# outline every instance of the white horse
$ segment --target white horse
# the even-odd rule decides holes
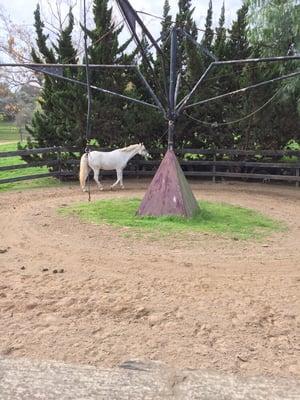
[[[132,145],[119,149],[109,152],[105,152],[93,151],[86,153],[81,157],[80,164],[80,173],[79,171],[80,184],[83,191],[86,191],[85,183],[90,171],[93,170],[94,174],[94,179],[99,189],[103,191],[103,187],[99,179],[99,173],[100,169],[105,170],[116,170],[117,175],[117,179],[115,183],[110,187],[113,188],[119,183],[121,188],[124,189],[123,182],[123,171],[127,164],[130,159],[139,154],[145,157],[149,156],[149,155],[144,145],[141,143]]]

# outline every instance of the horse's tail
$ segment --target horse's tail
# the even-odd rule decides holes
[[[83,190],[84,190],[85,186],[85,182],[87,177],[89,173],[88,156],[88,154],[86,153],[82,155],[80,162],[80,168],[79,175],[80,185]]]

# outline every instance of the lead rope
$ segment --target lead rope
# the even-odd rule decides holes
[[[84,28],[84,50],[85,54],[86,74],[87,92],[88,106],[87,110],[86,131],[86,146],[85,150],[88,159],[88,157],[90,150],[89,146],[90,136],[90,126],[91,104],[91,90],[90,86],[89,65],[88,55],[87,40],[86,15],[86,0],[84,0],[83,2],[83,6]],[[90,203],[91,199],[90,182],[90,177],[88,173],[88,200]]]
[[[88,202],[92,201],[91,200],[90,182],[90,176],[89,172],[87,177],[88,185]],[[88,158],[90,150],[89,147],[88,143],[87,146],[85,149],[85,153],[87,154],[87,158]]]

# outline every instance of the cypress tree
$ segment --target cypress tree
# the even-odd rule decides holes
[[[213,50],[214,30],[213,32],[212,23],[213,12],[212,5],[212,0],[210,0],[209,3],[206,16],[205,29],[201,42],[204,48],[208,49],[207,50],[212,52]],[[211,62],[211,58],[206,55],[203,55],[203,62],[206,69]]]
[[[164,52],[164,54],[169,53],[170,49],[169,35],[172,24],[172,18],[170,14],[170,7],[169,0],[165,0],[163,10],[163,19],[161,23],[161,32],[162,48]]]
[[[57,61],[53,50],[47,46],[47,40],[49,39],[49,35],[44,34],[43,30],[45,26],[41,19],[40,10],[40,6],[38,3],[36,9],[34,13],[34,21],[35,19],[34,25],[36,32],[37,37],[36,40],[37,47],[40,54],[40,57],[34,48],[32,48],[31,55],[34,62],[39,63],[43,62],[48,63],[56,63]]]
[[[204,70],[204,58],[199,49],[191,40],[179,34],[179,50],[181,67],[179,71],[181,74],[181,89],[179,92],[179,100],[185,96],[189,92],[200,77]],[[193,8],[190,0],[179,0],[178,6],[179,10],[176,19],[177,26],[178,26],[189,34],[196,43],[198,39],[198,31],[193,16],[195,9]],[[182,146],[193,146],[197,140],[197,123],[196,123],[182,114],[178,121],[176,129],[176,144]],[[193,116],[198,118],[201,114],[202,110],[197,108],[192,112]],[[193,96],[193,100],[198,100],[199,92]]]
[[[160,146],[162,141],[160,139],[162,136],[166,125],[163,117],[159,111],[145,106],[130,102],[128,102],[128,106],[124,112],[124,119],[126,130],[126,135],[127,139],[130,143],[137,142],[143,142],[147,147],[151,148]],[[151,87],[154,87],[158,79],[162,93],[163,87],[163,75],[161,58],[159,57],[155,60],[147,39],[145,35],[142,35],[141,43],[147,58],[154,67],[154,73],[157,79],[154,81],[153,71],[143,57],[140,60],[139,67],[141,72],[147,80]],[[130,96],[153,104],[153,100],[146,89],[138,76],[133,75],[130,84],[130,89],[128,93]],[[168,67],[168,63],[166,61],[166,67]]]
[[[251,50],[247,35],[247,23],[248,5],[244,4],[237,12],[237,18],[235,22],[234,20],[231,27],[228,31],[230,37],[227,46],[227,59],[242,59],[249,58],[251,54]]]
[[[161,41],[161,46],[163,53],[165,61],[165,71],[163,71],[163,64],[160,56],[158,56],[155,62],[155,71],[160,83],[162,88],[164,84],[164,76],[169,77],[170,49],[170,32],[172,25],[172,18],[170,14],[170,9],[169,0],[165,0],[163,10],[163,19],[161,23],[161,29],[160,33]]]
[[[131,61],[132,57],[123,54],[130,41],[126,41],[121,47],[119,44],[118,37],[124,26],[117,28],[112,17],[112,8],[110,8],[108,0],[94,0],[93,5],[94,29],[86,31],[91,42],[88,50],[89,58],[89,62],[93,64],[120,64]],[[93,91],[91,136],[96,139],[101,146],[114,146],[123,144],[125,131],[123,118],[124,114],[123,110],[127,108],[128,104],[124,100],[102,93]],[[91,84],[106,89],[123,94],[128,88],[128,77],[131,75],[121,70],[111,69],[99,69],[91,71],[90,77]]]
[[[233,21],[230,29],[228,30],[229,36],[226,47],[227,59],[245,59],[251,57],[251,48],[248,40],[247,33],[248,25],[247,21],[248,15],[248,4],[243,4],[241,8],[237,11],[237,19]],[[259,77],[256,70],[251,65],[237,66],[234,65],[226,69],[228,75],[228,79],[230,90],[236,90],[242,87],[249,85],[258,81]],[[254,141],[251,136],[255,130],[253,129],[252,119],[250,118],[233,125],[229,127],[228,131],[230,132],[232,139],[232,145],[244,149],[254,146]],[[235,120],[249,114],[255,107],[255,98],[256,94],[249,93],[246,98],[242,96],[233,96],[228,102],[228,113],[227,120]]]
[[[216,29],[216,36],[215,41],[213,46],[214,52],[214,53],[217,57],[220,60],[224,60],[226,55],[225,53],[226,51],[226,28],[224,27],[225,21],[225,8],[224,1],[223,3],[219,20],[219,24],[217,28]]]
[[[212,28],[212,18],[213,14],[212,5],[212,0],[210,0],[207,12],[206,20],[205,25],[205,31],[201,42],[210,52],[212,49],[212,45],[214,36],[214,32]]]
[[[41,147],[65,145],[79,145],[83,146],[84,138],[84,117],[81,110],[85,108],[85,101],[83,95],[83,89],[77,85],[69,83],[58,78],[51,77],[46,75],[44,81],[43,88],[39,99],[40,109],[36,111],[33,117],[31,126],[27,128],[34,139],[35,146]],[[72,41],[72,33],[74,25],[74,18],[70,9],[68,16],[68,24],[60,33],[57,42],[50,47],[47,43],[49,35],[45,35],[43,30],[44,26],[40,16],[40,9],[38,5],[34,14],[37,38],[36,42],[39,53],[33,48],[32,55],[33,61],[43,63],[77,63],[76,51],[73,46]],[[68,68],[64,68],[63,72],[65,76],[77,78],[78,73],[77,69]]]
[[[194,40],[197,40],[197,32],[192,16],[194,11],[191,0],[179,0],[178,5],[178,12],[176,16],[176,26],[186,32],[192,36]],[[180,72],[184,83],[185,81],[185,86],[188,86],[188,90],[190,87],[187,80],[189,59],[191,59],[191,49],[195,49],[194,54],[196,53],[195,45],[191,45],[190,41],[180,32],[178,36],[179,41],[178,50],[178,60],[180,67],[178,72]]]

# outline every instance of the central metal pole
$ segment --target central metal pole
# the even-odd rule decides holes
[[[89,144],[91,128],[91,89],[90,84],[89,63],[88,56],[87,37],[86,16],[86,0],[84,0],[83,4],[84,18],[84,42],[85,58],[86,74],[87,96],[88,104],[86,122],[86,144]]]
[[[176,119],[175,104],[177,73],[176,69],[177,59],[177,30],[174,26],[171,31],[171,41],[170,64],[170,71],[169,94],[169,99],[168,122],[168,150],[173,150],[174,144],[175,122]]]
[[[173,120],[169,119],[168,122],[168,150],[173,150],[174,148],[174,142],[175,124],[175,120]]]

